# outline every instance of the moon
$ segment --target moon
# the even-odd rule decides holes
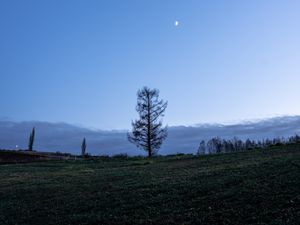
[[[176,27],[179,26],[179,21],[177,19],[174,23],[175,28]]]

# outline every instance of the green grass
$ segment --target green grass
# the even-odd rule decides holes
[[[213,225],[228,224],[232,225],[263,224],[291,224],[300,225],[300,150],[298,145],[289,146],[262,151],[252,151],[241,153],[216,155],[201,157],[185,156],[163,157],[151,159],[122,159],[75,161],[57,161],[2,165],[0,167],[0,224],[40,225],[79,224],[198,224]]]

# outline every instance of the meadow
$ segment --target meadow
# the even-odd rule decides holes
[[[285,224],[296,225],[300,224],[300,145],[293,144],[282,147],[275,147],[265,150],[255,150],[237,153],[209,155],[205,156],[179,155],[156,157],[151,159],[138,157],[132,158],[105,158],[78,160],[53,160],[42,162],[36,162],[5,164],[0,165],[0,225],[12,224],[17,225],[100,224],[196,224],[214,225],[227,224],[233,225],[268,224]]]

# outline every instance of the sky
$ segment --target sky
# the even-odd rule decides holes
[[[35,121],[64,122],[102,130],[130,129],[131,121],[138,117],[135,110],[137,90],[145,86],[159,89],[161,98],[168,101],[164,122],[170,126],[181,125],[193,125],[201,123],[224,123],[283,115],[300,115],[300,24],[300,1],[296,0],[150,0],[105,0],[97,1],[59,0],[28,1],[2,0],[0,4],[0,119],[9,119],[19,121]],[[175,27],[175,21],[179,21],[179,25]]]

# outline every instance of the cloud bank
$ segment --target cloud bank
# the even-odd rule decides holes
[[[34,121],[26,122],[17,122],[6,120],[0,120],[0,149],[16,149],[16,145],[22,149],[27,149],[28,139],[32,127],[36,127],[36,138],[34,148],[40,151],[58,151],[76,154],[80,154],[80,148],[83,137],[87,139],[88,146],[87,151],[94,155],[113,155],[122,153],[126,153],[130,155],[144,155],[145,153],[127,141],[127,131],[110,131],[94,130],[64,123],[60,123],[38,122]],[[287,137],[297,133],[300,134],[300,116],[287,116],[283,117],[279,117],[252,122],[230,125],[213,124],[193,126],[183,126],[169,127],[169,134],[167,139],[158,153],[162,154],[187,153],[196,153],[200,141],[209,139],[218,136],[222,138],[230,139],[235,136],[244,139],[249,138],[254,140],[278,137]]]

